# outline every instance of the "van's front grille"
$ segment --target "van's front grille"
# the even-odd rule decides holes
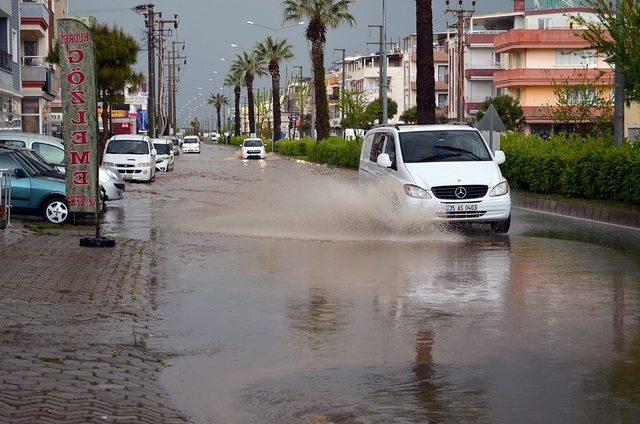
[[[436,198],[441,199],[455,200],[472,199],[476,199],[484,197],[488,190],[488,186],[484,185],[463,185],[457,186],[453,185],[451,186],[440,186],[432,187],[431,189]]]

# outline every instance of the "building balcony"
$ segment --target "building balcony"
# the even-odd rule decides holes
[[[496,53],[502,53],[524,49],[583,49],[589,47],[589,43],[579,36],[582,30],[566,29],[547,29],[543,30],[535,29],[515,29],[496,36],[493,42]]]
[[[8,18],[12,16],[13,11],[12,10],[12,1],[10,0],[0,0],[0,17],[4,18]]]
[[[470,47],[492,45],[495,39],[500,32],[499,31],[495,32],[488,31],[486,32],[472,33],[468,33],[465,37],[465,45]]]
[[[435,90],[438,91],[447,91],[448,89],[448,83],[445,81],[440,81],[436,80],[435,83]],[[417,89],[417,83],[416,81],[412,81],[410,86],[412,91],[416,91]]]
[[[497,71],[494,75],[494,83],[497,88],[524,87],[531,86],[550,86],[554,84],[566,83],[572,85],[583,83],[587,81],[599,86],[609,86],[613,84],[614,78],[614,72],[609,69],[605,70],[591,69],[574,69],[512,69]]]
[[[41,57],[23,57],[21,69],[22,77],[22,88],[34,91],[40,90],[43,97],[49,100],[53,100],[58,90],[58,82],[55,77],[53,70],[48,67],[45,58]]]
[[[1,51],[0,52],[0,69],[11,73],[12,71],[12,55],[7,52]]]
[[[494,74],[500,69],[477,68],[465,69],[465,78],[472,80],[491,80],[494,78]]]
[[[20,5],[21,17],[21,28],[20,28],[22,37],[41,38],[46,36],[50,20],[50,12],[47,7],[47,2],[43,0],[22,0]]]
[[[554,112],[558,110],[558,106],[551,106],[541,105],[539,106],[522,106],[523,115],[527,124],[549,124],[554,123],[553,116]],[[593,122],[604,115],[605,111],[601,109],[592,108],[590,111],[590,115],[593,119],[586,122],[585,123]],[[611,113],[611,111],[606,111],[607,113]]]

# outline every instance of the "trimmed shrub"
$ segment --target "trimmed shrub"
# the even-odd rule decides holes
[[[627,143],[621,147],[616,147],[611,138],[587,138],[564,134],[554,135],[547,141],[535,136],[528,136],[509,132],[501,141],[501,145],[507,157],[507,162],[500,167],[513,188],[548,194],[557,194],[566,196],[593,199],[612,200],[640,206],[640,143]]]
[[[329,137],[331,138],[318,142],[312,139],[292,140],[284,140],[279,143],[279,153],[286,156],[303,157],[315,162],[357,169],[359,165],[361,142],[346,140],[341,137]]]

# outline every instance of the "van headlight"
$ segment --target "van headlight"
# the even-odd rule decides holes
[[[409,184],[405,184],[403,187],[406,194],[411,197],[415,198],[426,199],[430,199],[431,197],[428,192],[424,189],[420,187],[413,185]]]
[[[501,196],[505,195],[509,193],[509,186],[507,181],[505,180],[497,185],[491,190],[490,195],[492,197]]]
[[[103,161],[102,165],[105,166],[115,166],[115,163]]]

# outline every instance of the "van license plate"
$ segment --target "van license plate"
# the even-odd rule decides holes
[[[450,205],[446,205],[446,213],[457,212],[473,212],[478,211],[478,205],[476,204],[448,204]]]

